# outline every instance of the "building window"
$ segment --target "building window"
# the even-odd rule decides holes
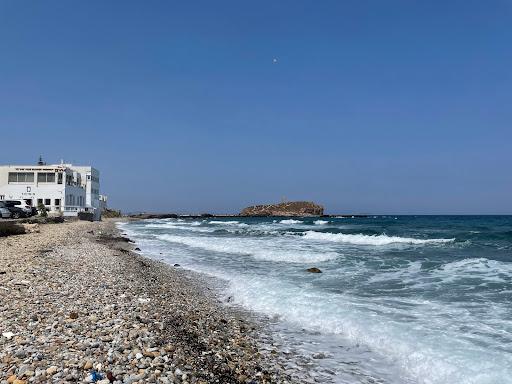
[[[55,173],[38,173],[38,183],[55,183]]]
[[[58,184],[62,184],[63,182],[63,174],[64,173],[60,172],[58,174]]]
[[[43,199],[37,199],[38,206],[42,204],[43,204]]]
[[[34,173],[26,172],[9,172],[8,177],[8,182],[11,183],[33,183],[34,181]]]
[[[50,206],[51,204],[51,199],[45,199],[45,205]]]
[[[55,206],[59,207],[61,204],[61,200],[59,199],[55,199]]]
[[[0,200],[4,200],[5,199],[5,195],[0,195]]]

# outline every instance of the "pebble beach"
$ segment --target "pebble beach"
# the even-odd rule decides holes
[[[137,383],[290,383],[278,362],[260,350],[257,338],[259,326],[243,313],[223,305],[200,276],[139,255],[130,241],[119,233],[113,220],[92,223],[79,221],[36,226],[27,234],[0,238],[0,383]]]

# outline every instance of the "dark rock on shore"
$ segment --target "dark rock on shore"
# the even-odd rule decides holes
[[[305,271],[312,273],[321,273],[323,272],[319,269],[315,267],[311,268],[309,268]]]
[[[277,204],[259,205],[248,207],[242,210],[239,216],[322,216],[324,210],[323,206],[311,202],[301,201],[294,202],[289,202]]]
[[[12,221],[7,221],[9,222],[0,222],[0,237],[7,236],[23,234],[27,233],[26,232],[25,227],[22,225],[16,222]]]

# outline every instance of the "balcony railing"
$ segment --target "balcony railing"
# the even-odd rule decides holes
[[[67,205],[63,207],[64,212],[92,212],[96,209],[93,207],[75,206],[71,205]]]

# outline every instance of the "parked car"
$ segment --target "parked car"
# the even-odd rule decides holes
[[[15,206],[8,205],[6,202],[0,202],[0,208],[5,209],[7,209],[10,213],[10,217],[16,219],[27,216],[24,210]]]
[[[11,216],[11,212],[6,208],[0,206],[0,217],[3,218],[10,218]]]
[[[23,216],[27,217],[31,217],[32,215],[32,206],[28,204],[25,200],[21,199],[22,200],[5,200],[4,203],[5,203],[7,207],[15,207],[19,208],[24,212]]]

